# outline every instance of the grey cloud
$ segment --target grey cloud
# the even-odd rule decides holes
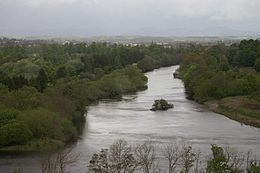
[[[0,3],[0,35],[79,35],[83,36],[98,35],[130,35],[134,34],[149,35],[204,35],[255,34],[259,34],[260,28],[260,0],[163,0],[54,0],[2,0]]]

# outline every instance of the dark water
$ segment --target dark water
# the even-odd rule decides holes
[[[154,142],[158,146],[169,143],[184,141],[192,144],[194,148],[199,149],[205,155],[209,152],[210,144],[231,145],[235,147],[240,151],[246,151],[251,150],[260,159],[260,129],[255,128],[248,126],[242,125],[219,114],[213,113],[204,106],[196,103],[185,98],[184,87],[182,82],[177,79],[173,79],[173,72],[179,67],[175,66],[174,67],[162,68],[146,74],[149,80],[148,89],[136,94],[124,96],[122,101],[105,100],[96,105],[91,106],[88,113],[86,127],[81,139],[75,144],[73,152],[80,154],[80,158],[75,164],[70,167],[71,172],[81,173],[86,172],[89,159],[92,154],[100,149],[112,144],[114,140],[121,138],[126,140],[131,143],[138,143],[149,140]],[[0,173],[6,172],[12,168],[21,167],[25,170],[36,171],[38,167],[38,156],[22,156],[10,155],[8,156],[1,156],[0,161]],[[175,108],[164,112],[153,112],[149,111],[154,100],[163,98],[174,104]]]

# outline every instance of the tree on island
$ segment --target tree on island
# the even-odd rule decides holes
[[[158,100],[155,100],[153,105],[151,109],[149,110],[153,111],[162,110],[167,110],[174,107],[173,104],[169,104],[166,100],[162,99]]]

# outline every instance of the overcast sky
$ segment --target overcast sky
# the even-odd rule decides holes
[[[0,35],[9,35],[20,36],[24,35],[31,36],[42,35],[65,36],[83,36],[106,35],[145,35],[168,36],[204,36],[208,35],[212,36],[217,35],[260,35],[260,0],[0,0]]]

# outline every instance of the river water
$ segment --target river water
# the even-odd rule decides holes
[[[246,152],[250,150],[255,154],[257,158],[260,158],[260,129],[244,125],[238,122],[229,119],[224,116],[212,112],[204,106],[192,101],[186,99],[184,87],[181,80],[173,78],[173,73],[179,66],[172,66],[174,67],[161,68],[145,74],[148,78],[148,89],[131,95],[125,95],[121,101],[111,100],[103,100],[96,104],[89,107],[85,129],[80,140],[73,146],[73,153],[80,154],[78,161],[69,168],[73,172],[82,173],[87,171],[88,162],[92,154],[110,145],[117,139],[124,139],[130,143],[140,143],[148,140],[159,146],[165,144],[183,141],[192,144],[195,149],[199,149],[206,156],[210,151],[210,144],[218,144],[223,146],[228,145],[235,147],[240,151]],[[0,156],[0,172],[6,172],[14,168],[20,167],[27,172],[34,172],[39,169],[38,156],[9,155],[7,156]],[[149,110],[152,105],[154,100],[163,98],[174,104],[174,108],[167,111],[163,111],[153,112]]]

